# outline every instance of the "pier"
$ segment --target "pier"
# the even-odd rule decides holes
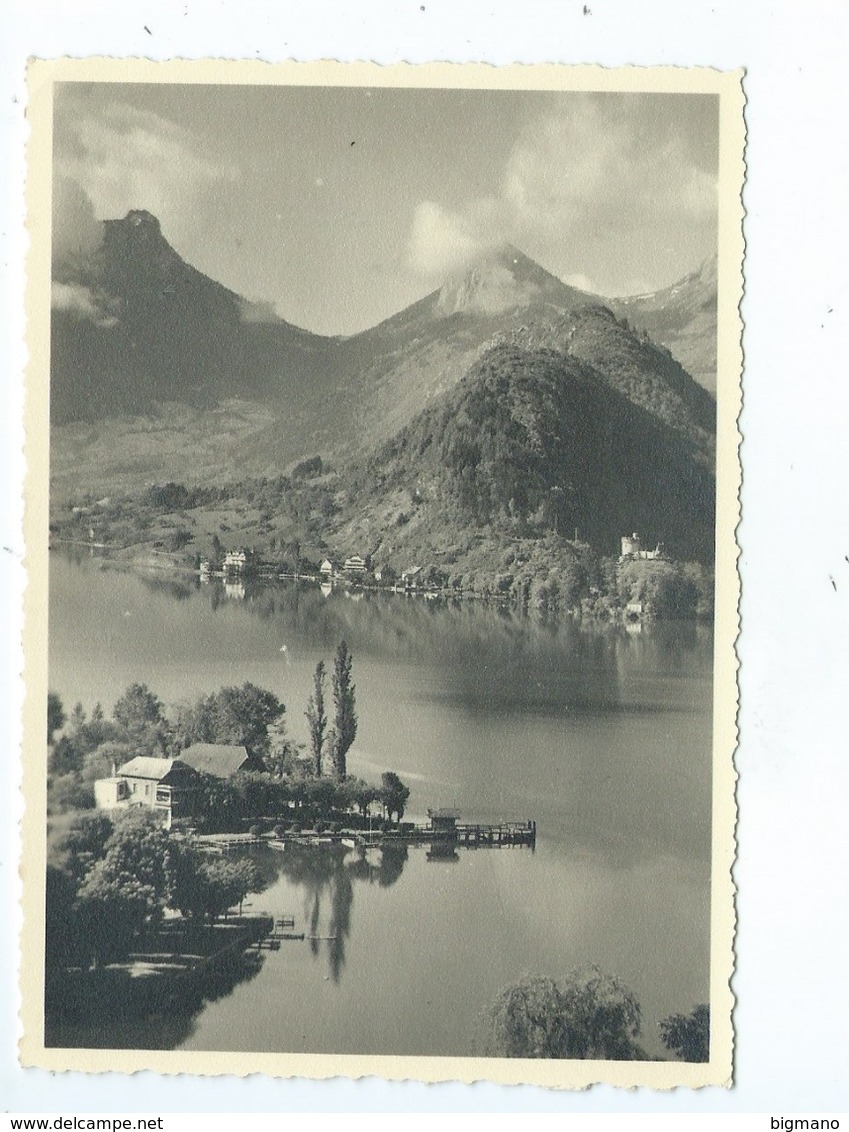
[[[197,847],[206,852],[220,854],[260,845],[284,851],[287,845],[308,847],[326,845],[342,846],[348,849],[380,849],[386,846],[405,844],[446,844],[467,848],[490,848],[535,847],[537,828],[535,820],[472,823],[460,822],[458,811],[449,809],[430,809],[427,822],[401,822],[389,831],[345,829],[338,833],[318,833],[314,830],[284,833],[280,836],[241,834],[237,833],[200,835],[196,837]]]
[[[522,823],[503,823],[491,825],[457,825],[456,830],[456,843],[470,848],[481,847],[511,847],[519,845],[534,846],[536,839],[536,824],[533,820]]]
[[[495,848],[525,846],[535,847],[537,829],[535,820],[530,819],[523,821],[502,821],[491,823],[460,823],[457,810],[441,809],[428,810],[429,821],[425,823],[400,822],[398,828],[387,832],[369,833],[346,832],[343,840],[346,845],[381,848],[395,844],[416,843],[440,844],[470,848],[487,847]]]

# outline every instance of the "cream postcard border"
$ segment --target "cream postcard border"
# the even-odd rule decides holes
[[[731,1085],[733,1057],[734,884],[736,803],[733,759],[737,741],[738,548],[735,533],[740,517],[739,415],[742,402],[742,326],[739,310],[743,289],[744,100],[741,71],[721,72],[707,68],[620,68],[537,64],[496,67],[485,64],[382,65],[328,62],[271,64],[253,61],[205,60],[156,62],[144,59],[66,59],[30,61],[28,76],[27,216],[30,247],[27,263],[27,321],[25,537],[28,587],[25,596],[25,684],[23,764],[24,813],[21,868],[24,918],[20,953],[21,1023],[21,1065],[59,1070],[248,1075],[315,1078],[378,1076],[391,1080],[521,1083],[560,1088],[582,1088],[597,1083],[665,1089],[678,1086]],[[49,479],[49,368],[51,250],[52,84],[75,81],[268,85],[409,87],[718,94],[719,98],[717,466],[716,581],[712,822],[711,943],[711,1058],[709,1063],[526,1060],[522,1059],[367,1056],[183,1051],[62,1049],[44,1047],[43,999],[46,770],[43,737],[47,682],[47,551]]]

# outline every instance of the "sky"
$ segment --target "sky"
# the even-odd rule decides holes
[[[377,323],[427,294],[489,247],[508,240],[565,282],[608,297],[653,291],[677,281],[716,251],[718,99],[709,95],[156,84],[59,83],[54,104],[53,236],[55,253],[97,245],[103,221],[143,208],[157,216],[167,239],[187,263],[250,300],[268,305],[289,322],[324,334],[351,334]]]

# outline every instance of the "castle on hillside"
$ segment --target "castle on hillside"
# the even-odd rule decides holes
[[[631,536],[626,535],[621,537],[621,548],[620,561],[628,559],[637,560],[656,560],[665,558],[663,543],[658,543],[654,550],[644,549],[638,533],[634,532]]]

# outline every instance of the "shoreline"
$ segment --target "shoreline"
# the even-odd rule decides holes
[[[53,537],[47,550],[60,552],[74,548],[89,550],[87,558],[123,571],[143,573],[147,571],[182,579],[193,578],[199,586],[215,584],[237,587],[289,584],[329,587],[331,592],[384,595],[458,602],[471,601],[515,610],[527,616],[539,616],[549,620],[568,619],[578,623],[637,631],[643,627],[661,623],[675,623],[705,626],[714,624],[713,612],[682,617],[662,617],[643,609],[634,617],[626,606],[606,603],[595,610],[582,608],[543,608],[522,600],[515,594],[490,590],[427,586],[402,587],[399,583],[381,585],[369,584],[340,577],[329,580],[313,574],[295,574],[282,571],[269,573],[253,571],[228,574],[221,570],[205,571],[184,561],[176,561],[167,553],[151,549],[142,554],[128,554],[132,547],[110,547],[106,545]]]

